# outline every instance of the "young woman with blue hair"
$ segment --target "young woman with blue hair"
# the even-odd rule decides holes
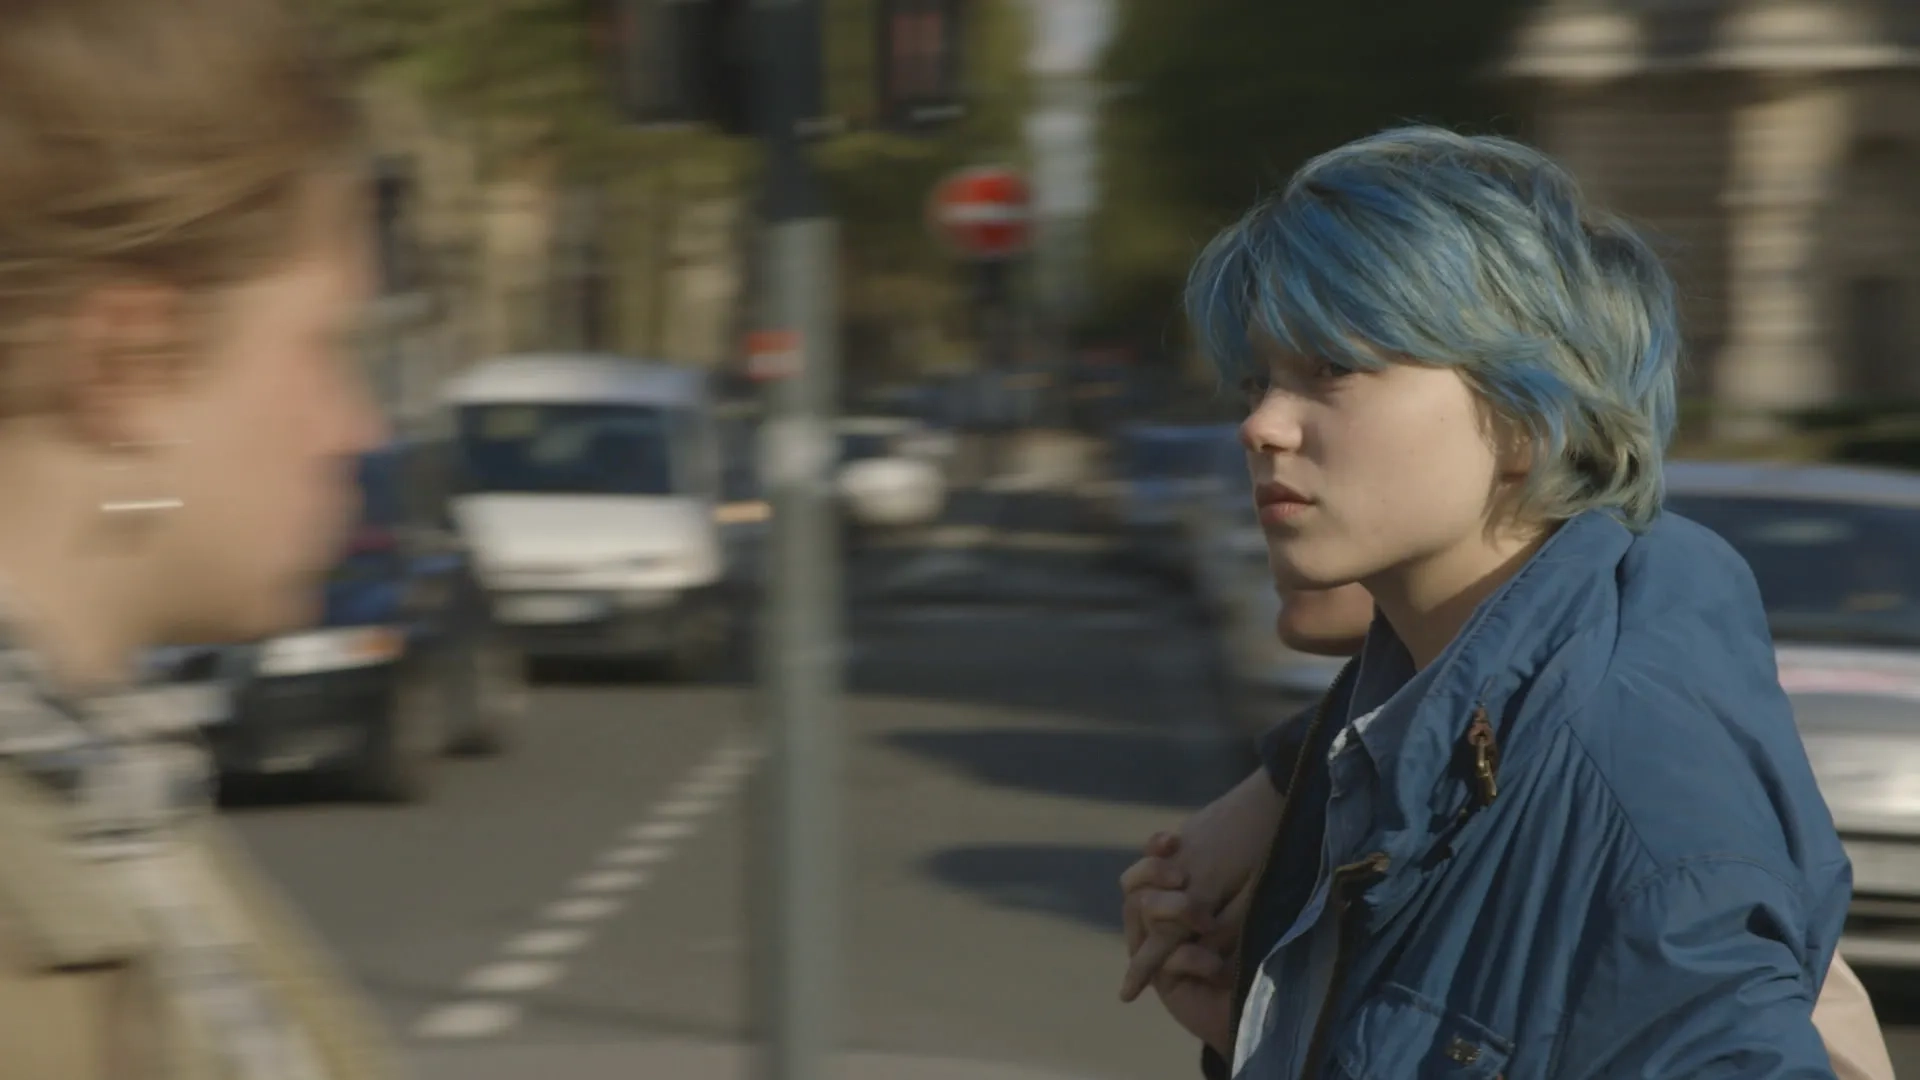
[[[1834,1075],[1812,1017],[1850,899],[1850,870],[1779,688],[1759,591],[1741,558],[1708,530],[1660,510],[1662,457],[1674,423],[1678,332],[1672,281],[1635,231],[1584,202],[1570,175],[1544,155],[1511,141],[1412,127],[1363,139],[1307,163],[1281,193],[1217,237],[1194,266],[1187,304],[1200,343],[1248,402],[1241,432],[1276,583],[1286,591],[1364,585],[1379,612],[1358,653],[1303,731],[1267,863],[1237,898],[1188,882],[1205,907],[1193,930],[1231,921],[1242,948],[1176,1012],[1207,1042],[1208,1076],[1788,1077]]]

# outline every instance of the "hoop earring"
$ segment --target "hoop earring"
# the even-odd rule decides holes
[[[178,510],[185,506],[184,500],[177,497],[134,499],[103,499],[97,506],[102,515],[114,520],[126,521],[143,516],[160,514]],[[159,440],[140,442],[116,442],[110,447],[116,454],[149,451],[177,447],[185,444],[185,440]],[[128,467],[123,463],[118,468],[123,471]]]

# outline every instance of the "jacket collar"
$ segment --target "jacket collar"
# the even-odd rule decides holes
[[[1359,738],[1377,773],[1372,807],[1373,830],[1362,854],[1382,853],[1388,858],[1387,876],[1366,895],[1371,908],[1389,908],[1418,885],[1418,867],[1484,794],[1477,789],[1466,737],[1476,715],[1484,714],[1492,728],[1499,769],[1521,765],[1539,740],[1537,726],[1517,722],[1546,703],[1580,696],[1603,672],[1611,648],[1567,648],[1584,635],[1601,634],[1610,644],[1618,606],[1615,570],[1635,536],[1609,514],[1593,510],[1567,521],[1509,581],[1481,604],[1441,656],[1393,695]],[[1406,649],[1382,619],[1369,633],[1365,657],[1404,660]]]

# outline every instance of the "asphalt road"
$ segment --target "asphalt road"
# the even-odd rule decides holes
[[[1148,1001],[1124,1007],[1113,996],[1121,966],[1115,880],[1143,837],[1221,789],[1239,763],[1208,719],[1205,634],[1167,591],[1099,568],[1095,555],[1041,545],[1010,556],[886,549],[864,555],[850,625],[846,792],[845,1027],[853,1080],[1161,1080],[1198,1077],[1192,1043]],[[629,673],[583,671],[536,689],[533,724],[508,758],[448,764],[428,805],[391,809],[278,798],[231,811],[234,821],[363,983],[428,1080],[744,1076],[751,982],[753,854],[746,812],[759,760],[751,694],[739,685],[677,686]],[[1920,981],[1869,975],[1900,1073],[1920,1076]]]
[[[1195,1049],[1152,1003],[1120,1005],[1116,878],[1144,837],[1221,788],[1234,764],[1203,706],[1205,639],[1164,592],[1096,571],[1085,554],[1035,553],[966,565],[965,553],[877,552],[866,557],[849,644],[845,1044],[861,1053],[854,1075],[1144,1080],[1195,1075]],[[509,758],[449,764],[431,803],[394,809],[276,799],[231,810],[234,821],[363,983],[427,1076],[453,1079],[737,1075],[749,1017],[752,855],[746,812],[757,760],[751,694],[735,685],[678,686],[621,673],[583,671],[536,689],[535,723]]]

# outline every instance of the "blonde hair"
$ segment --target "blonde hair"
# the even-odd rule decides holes
[[[344,82],[326,62],[313,35],[277,0],[0,0],[0,363],[12,368],[23,336],[99,281],[130,275],[198,291],[242,282],[291,252],[299,236],[315,175],[348,164],[359,145],[359,122]]]

